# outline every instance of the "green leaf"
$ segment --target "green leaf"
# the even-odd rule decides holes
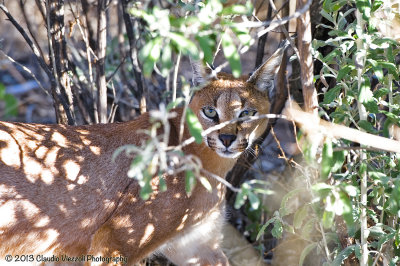
[[[390,74],[397,75],[398,71],[396,65],[393,63],[388,62],[384,61],[379,61],[381,60],[377,61],[378,65],[382,66],[382,68],[386,68]]]
[[[166,108],[167,110],[168,111],[169,111],[175,108],[180,104],[183,102],[184,102],[184,98],[182,97],[178,97],[180,98],[176,98],[176,100],[172,102],[169,103]]]
[[[338,85],[333,88],[329,89],[324,95],[323,105],[324,104],[329,104],[335,100],[338,96],[341,91],[342,86]]]
[[[322,219],[322,223],[324,228],[331,228],[333,224],[334,216],[335,218],[335,213],[331,211],[324,211]]]
[[[202,126],[197,117],[194,113],[190,108],[188,108],[186,114],[186,122],[187,122],[190,134],[195,138],[196,143],[201,144],[203,139],[202,135],[201,134],[203,130]]]
[[[294,196],[305,190],[302,188],[298,188],[291,191],[290,191],[282,198],[280,207],[279,212],[281,215],[281,217],[283,217],[294,212],[294,210],[293,209],[289,209],[287,205],[290,199]]]
[[[259,239],[261,236],[265,231],[268,225],[272,223],[278,218],[275,217],[273,217],[270,219],[262,226],[257,235],[256,240],[260,240]]]
[[[301,207],[295,212],[293,220],[293,226],[297,229],[301,228],[301,226],[303,222],[303,220],[307,217],[308,213],[308,205],[304,205]]]
[[[256,194],[255,194],[251,191],[249,191],[248,196],[250,203],[251,208],[255,210],[257,210],[259,208],[260,204],[260,200],[257,196]]]
[[[365,76],[367,77],[363,77],[363,80],[360,88],[358,100],[362,103],[364,103],[368,102],[372,100],[373,102],[373,96],[372,92],[370,88],[370,82],[369,77]]]
[[[225,57],[228,59],[232,72],[233,76],[236,78],[240,77],[241,71],[241,67],[240,58],[235,45],[234,45],[233,41],[229,35],[229,34],[225,32],[225,33],[222,34],[222,46]]]
[[[335,24],[335,22],[332,17],[328,12],[332,11],[330,10],[331,6],[331,0],[326,0],[323,5],[324,9],[321,10],[320,14],[329,21],[333,24]]]
[[[281,238],[282,236],[283,231],[283,227],[281,221],[279,219],[275,219],[274,224],[274,226],[272,230],[271,231],[272,236],[274,236],[276,238]]]
[[[357,9],[361,12],[365,21],[369,21],[369,20],[371,17],[371,1],[369,0],[356,0],[356,5]]]
[[[325,57],[324,57],[322,61],[327,63],[328,64],[333,63],[333,59],[342,55],[342,53],[340,49],[341,48],[336,48],[331,52]]]
[[[143,72],[145,77],[150,77],[151,73],[152,74],[155,64],[155,62],[147,58],[146,58],[143,64]]]
[[[207,178],[201,176],[199,179],[201,184],[205,187],[208,192],[212,192],[212,187],[210,183]]]
[[[380,237],[378,241],[378,249],[381,249],[382,245],[384,244],[388,241],[393,239],[395,234],[396,233],[388,233],[390,234],[386,234]]]
[[[342,201],[343,209],[343,214],[342,214],[345,221],[348,226],[352,226],[354,223],[353,210],[351,202],[349,198],[344,192],[340,192],[340,197],[338,198]]]
[[[190,40],[179,33],[169,32],[172,43],[185,55],[190,55],[194,60],[198,60],[199,59],[199,55],[198,50],[195,44]]]
[[[190,170],[186,170],[188,171],[185,171],[185,189],[187,194],[190,195],[193,189],[196,184],[196,178],[194,172]]]
[[[3,100],[5,96],[6,92],[6,88],[4,84],[2,83],[0,83],[0,99]]]
[[[171,47],[168,43],[166,46],[165,44],[162,50],[161,63],[162,63],[161,72],[164,77],[166,77],[170,71],[172,67],[172,59],[171,61],[172,51]]]
[[[382,0],[375,0],[373,1],[372,12],[374,12],[385,2]]]
[[[148,199],[149,199],[150,196],[153,191],[152,190],[152,186],[151,188],[150,182],[146,182],[142,188],[140,189],[140,193],[139,193],[141,198],[145,201]]]
[[[247,8],[247,7],[243,5],[233,4],[234,5],[230,5],[227,7],[223,8],[222,12],[221,10],[221,15],[250,15],[252,10]]]
[[[344,249],[336,256],[331,265],[334,266],[341,266],[344,260],[351,254],[355,251],[356,245],[352,245],[350,246],[349,246]]]
[[[371,90],[371,86],[370,81],[368,76],[364,76],[366,77],[363,77],[363,81],[360,88],[358,99],[366,108],[369,112],[373,113],[377,113],[379,111],[378,108],[377,104],[374,99],[373,96],[373,94]]]
[[[160,57],[161,49],[161,45],[162,41],[161,38],[156,38],[153,40],[153,44],[154,43],[149,55],[150,60],[152,60],[154,62],[158,61],[158,60]]]
[[[322,153],[321,172],[321,176],[322,180],[326,180],[330,174],[333,163],[333,152],[332,143],[331,139],[327,139],[324,144],[323,147]]]
[[[18,102],[16,98],[13,95],[5,93],[4,100],[6,105],[6,109],[5,115],[6,117],[11,116],[17,116],[18,114]]]
[[[236,198],[235,203],[234,205],[235,209],[239,209],[245,202],[247,198],[247,196],[249,192],[249,188],[250,188],[248,184],[247,183],[243,183],[240,190],[237,195]]]
[[[165,180],[161,175],[161,173],[158,178],[159,178],[159,187],[161,192],[165,192],[167,189],[167,185]]]
[[[300,256],[299,262],[299,266],[302,266],[306,257],[311,251],[317,247],[317,243],[314,242],[310,244],[305,247],[302,252]]]
[[[202,50],[204,54],[204,60],[211,65],[213,62],[213,50],[215,46],[215,41],[208,35],[201,36],[199,35],[195,37],[199,43],[200,47]]]
[[[345,66],[339,69],[337,77],[337,82],[341,81],[343,78],[344,77],[351,71],[355,69],[355,66],[353,65],[345,65]]]
[[[359,171],[359,175],[363,175],[367,170],[367,164],[365,162],[361,162],[360,164]]]
[[[359,126],[367,132],[372,133],[377,133],[377,130],[373,127],[371,123],[365,120],[360,120],[358,124]]]
[[[341,170],[342,167],[346,156],[347,155],[347,151],[343,150],[341,151],[337,151],[333,152],[333,160],[332,158],[333,163],[332,165],[331,172],[335,173],[336,172],[340,170]]]
[[[373,96],[373,97],[378,98],[380,98],[387,95],[389,93],[389,89],[384,87],[382,87],[374,91]]]

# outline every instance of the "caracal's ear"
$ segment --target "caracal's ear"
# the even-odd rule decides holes
[[[198,87],[207,83],[209,79],[209,76],[207,71],[204,65],[201,60],[193,60],[193,59],[189,57],[189,58],[193,73],[192,81],[194,86]]]
[[[254,84],[259,91],[267,93],[270,100],[274,99],[275,91],[274,78],[278,71],[280,66],[285,49],[290,45],[289,41],[284,41],[280,46],[276,52],[263,64],[251,75],[247,82]]]

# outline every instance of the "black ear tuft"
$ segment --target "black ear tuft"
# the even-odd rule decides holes
[[[274,80],[280,66],[284,52],[289,45],[289,41],[285,41],[275,53],[251,75],[247,82],[254,84],[257,89],[262,92],[266,92],[270,100],[273,99],[276,93],[275,90],[275,82]]]
[[[193,59],[189,57],[193,73],[192,81],[194,86],[200,86],[206,83],[207,83],[208,79],[207,74],[205,67],[201,61],[202,60],[193,60]]]

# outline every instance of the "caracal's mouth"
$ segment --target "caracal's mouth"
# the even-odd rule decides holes
[[[229,158],[235,158],[239,157],[242,152],[235,152],[228,150],[230,149],[221,150],[217,149],[219,150],[216,150],[216,152],[220,157]]]

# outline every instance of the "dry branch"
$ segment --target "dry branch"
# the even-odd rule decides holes
[[[106,54],[107,34],[106,12],[107,6],[107,0],[98,0],[98,16],[97,39],[97,55],[98,59],[96,62],[96,70],[97,74],[96,79],[97,88],[98,118],[98,122],[103,123],[107,123],[107,91],[105,71],[105,58]]]
[[[318,105],[317,93],[315,89],[313,79],[314,77],[313,72],[314,68],[313,65],[313,61],[311,53],[311,41],[312,43],[311,26],[310,13],[308,9],[306,9],[305,12],[300,15],[297,20],[298,47],[299,53],[300,58],[299,58],[301,73],[301,81],[303,85],[303,94],[305,111],[314,113],[317,117],[318,113],[317,109]],[[310,2],[309,0],[297,0],[297,5],[298,9],[303,10],[305,6],[309,6]]]
[[[133,71],[135,79],[138,89],[138,93],[133,92],[133,95],[138,94],[138,99],[140,99],[140,109],[142,113],[146,111],[146,88],[143,77],[141,69],[139,65],[138,56],[137,44],[136,37],[134,31],[135,27],[137,28],[137,21],[135,21],[135,25],[132,22],[131,17],[128,12],[128,5],[131,0],[122,0],[122,8],[126,31],[129,42],[130,50],[129,56],[133,66]]]
[[[52,82],[52,89],[56,110],[57,122],[63,124],[76,124],[73,111],[73,101],[70,80],[68,76],[68,65],[65,36],[64,15],[64,1],[60,0],[46,0],[47,20],[47,25],[49,48],[49,52],[52,66],[53,74],[55,81]],[[65,104],[61,104],[58,96],[62,97]]]
[[[70,111],[69,106],[66,99],[61,93],[59,86],[57,86],[57,80],[52,72],[50,67],[46,63],[43,57],[42,58],[38,48],[31,39],[25,31],[9,12],[7,8],[4,5],[0,4],[0,9],[2,10],[13,25],[20,33],[29,46],[32,50],[36,59],[41,67],[45,72],[51,81],[54,104],[56,108],[61,109],[60,106],[64,109],[67,117],[68,123],[73,124],[74,120]]]
[[[396,152],[400,153],[400,141],[395,140],[371,134],[341,125],[331,123],[321,119],[319,117],[307,112],[302,111],[296,103],[290,101],[287,105],[283,112],[283,113],[289,120],[293,120],[306,134],[314,136],[318,134],[329,137],[339,139],[345,139],[357,143],[366,147],[370,147],[378,150],[390,152]]]

